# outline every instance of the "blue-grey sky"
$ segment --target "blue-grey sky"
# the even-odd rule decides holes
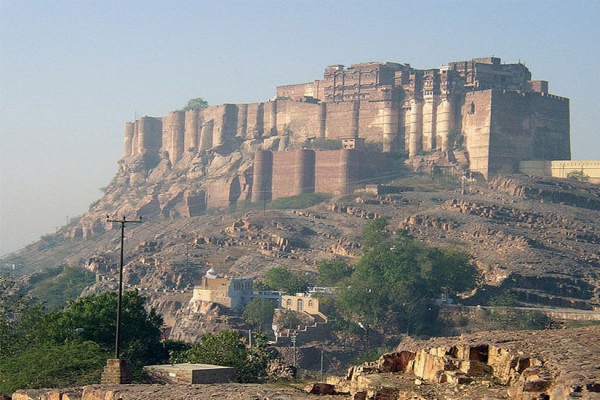
[[[0,0],[0,255],[17,249],[64,224],[66,217],[84,214],[89,204],[101,196],[99,188],[106,185],[117,171],[117,162],[122,155],[124,124],[137,114],[161,116],[184,105],[190,98],[202,96],[212,104],[264,101],[274,96],[276,85],[303,82],[321,78],[325,65],[380,61],[407,62],[418,68],[434,68],[451,61],[495,55],[507,62],[523,61],[531,69],[534,79],[549,80],[551,93],[571,98],[572,155],[574,159],[600,159],[599,129],[600,125],[599,75],[600,51],[600,1],[464,1],[458,0],[436,1],[134,1],[52,1]]]

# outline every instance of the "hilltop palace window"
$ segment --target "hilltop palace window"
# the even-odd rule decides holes
[[[469,108],[468,114],[474,114],[475,110],[475,106],[474,102],[471,102]]]

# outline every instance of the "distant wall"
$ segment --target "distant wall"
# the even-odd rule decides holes
[[[357,186],[361,186],[373,179],[381,177],[389,168],[388,161],[384,153],[374,152],[367,153],[351,149],[326,151],[305,150],[287,151],[260,151],[255,154],[254,175],[254,183],[252,193],[252,202],[261,201],[266,198],[274,200],[278,198],[298,195],[304,193],[313,193],[317,192],[330,193],[337,195],[350,192]]]
[[[589,182],[593,183],[600,184],[600,161],[588,161],[568,160],[548,161],[541,160],[537,161],[521,161],[519,169],[521,173],[534,176],[542,176],[562,178],[567,178],[568,174],[575,171],[582,171],[585,175],[589,176]]]
[[[491,121],[492,91],[480,91],[466,94],[463,110],[462,131],[465,138],[465,146],[469,155],[469,163],[471,171],[481,173],[487,177],[488,173],[488,168],[490,137]]]
[[[526,93],[492,89],[466,93],[462,113],[462,131],[465,137],[465,145],[469,155],[469,167],[471,171],[482,173],[486,177],[498,173],[513,173],[519,171],[519,162],[523,160],[535,160],[570,159],[569,100],[562,97],[537,93]]]

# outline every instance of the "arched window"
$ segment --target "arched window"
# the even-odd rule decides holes
[[[474,102],[471,102],[470,104],[468,113],[470,114],[474,114],[475,110],[475,106]]]
[[[313,304],[313,300],[309,300],[308,302],[308,306],[311,307],[313,307],[314,303]]]
[[[297,302],[297,311],[302,311],[303,309],[303,303],[302,299],[298,299]]]
[[[286,302],[286,308],[290,309],[292,304],[292,300],[291,299],[287,299]]]

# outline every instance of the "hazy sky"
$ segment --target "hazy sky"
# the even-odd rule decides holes
[[[507,62],[523,61],[531,69],[534,79],[549,80],[551,93],[571,98],[572,155],[574,159],[600,159],[600,86],[598,69],[600,65],[600,1],[382,1],[105,1],[46,1],[0,0],[0,255],[17,249],[64,224],[67,216],[81,215],[115,174],[123,149],[124,124],[138,115],[161,116],[184,105],[190,98],[202,96],[212,104],[266,101],[274,96],[276,86],[320,79],[325,65],[380,61],[406,62],[417,68],[434,68],[451,61],[495,55]]]

